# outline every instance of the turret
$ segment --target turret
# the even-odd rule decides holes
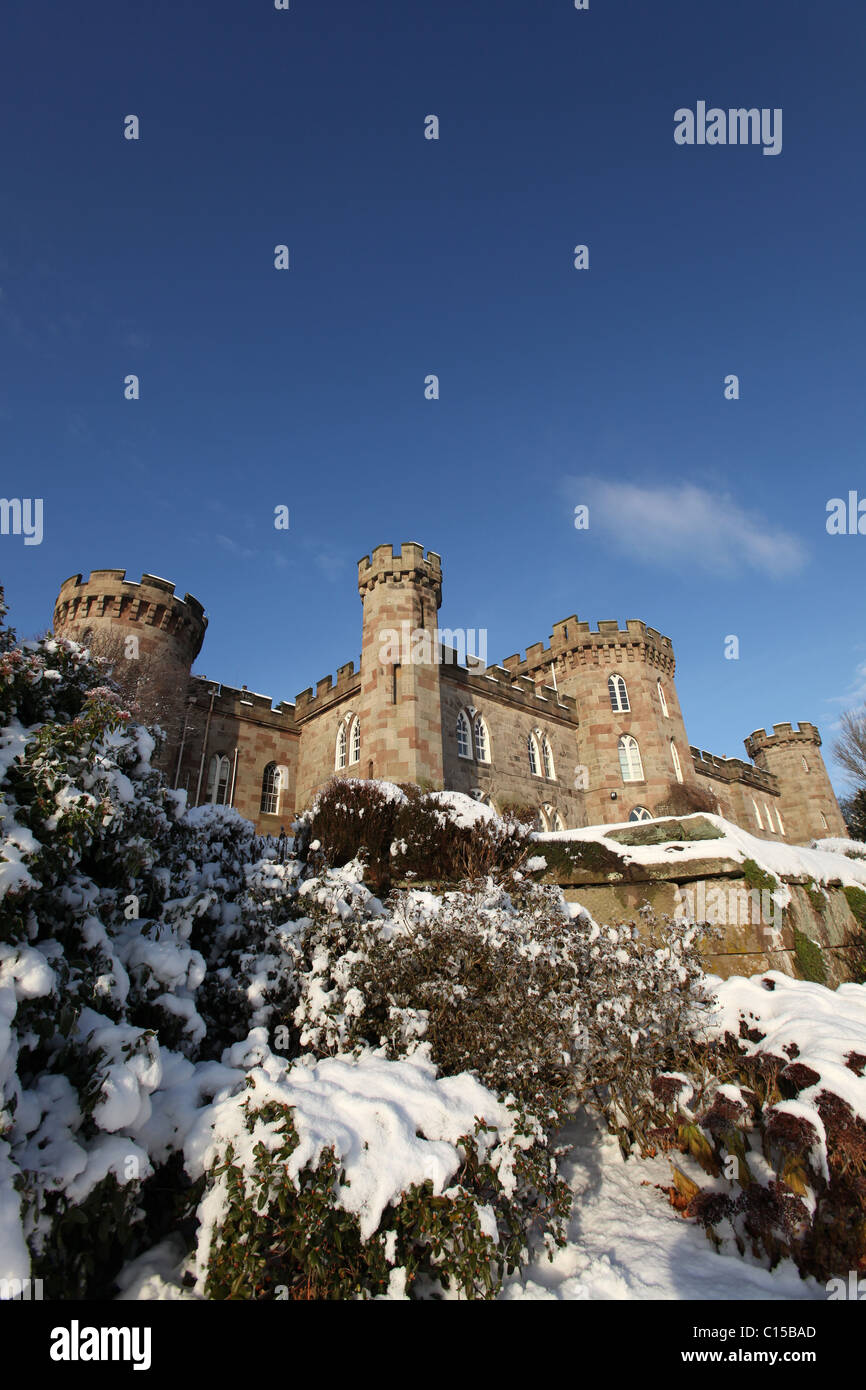
[[[441,556],[416,543],[404,543],[398,553],[389,545],[380,545],[358,564],[358,586],[363,605],[362,684],[359,705],[361,728],[360,774],[398,782],[425,780],[441,785],[443,777],[440,682],[437,617],[442,591]]]
[[[137,649],[139,660],[154,657],[172,667],[186,680],[202,645],[207,623],[201,603],[188,593],[183,600],[176,595],[173,583],[146,573],[139,582],[126,578],[126,570],[93,570],[86,581],[79,574],[67,579],[62,586],[54,610],[54,634],[87,645],[124,645],[127,637],[136,639],[126,645],[125,657],[132,660]]]
[[[832,836],[848,837],[848,832],[820,752],[821,738],[817,728],[811,723],[801,722],[796,730],[790,723],[774,723],[772,735],[761,729],[754,731],[744,741],[746,751],[758,767],[775,774],[779,782],[781,809],[787,838],[795,842],[806,843],[813,838]]]

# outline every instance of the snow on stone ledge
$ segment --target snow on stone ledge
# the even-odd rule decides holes
[[[680,824],[699,818],[720,830],[720,838],[685,841],[674,839],[656,845],[630,846],[609,837],[610,830],[636,829],[639,823],[626,821],[613,825],[596,826],[556,832],[535,833],[532,838],[542,844],[548,842],[584,842],[599,843],[628,863],[650,865],[681,863],[685,861],[719,859],[741,863],[749,858],[777,878],[805,878],[822,884],[836,879],[846,886],[866,887],[866,860],[853,859],[835,849],[784,844],[759,838],[719,816],[703,812],[690,816],[664,818]],[[849,846],[855,843],[839,839],[832,844]]]

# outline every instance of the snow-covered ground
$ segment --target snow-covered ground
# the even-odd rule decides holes
[[[670,1165],[664,1158],[623,1160],[617,1140],[603,1131],[585,1114],[562,1133],[562,1142],[573,1146],[561,1169],[575,1195],[567,1246],[556,1253],[551,1264],[544,1254],[504,1284],[501,1298],[544,1300],[762,1300],[827,1299],[825,1289],[813,1280],[803,1281],[790,1259],[771,1272],[735,1254],[716,1254],[702,1229],[679,1215],[655,1185],[670,1185]]]

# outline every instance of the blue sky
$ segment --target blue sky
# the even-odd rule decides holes
[[[863,4],[596,0],[582,13],[568,0],[296,0],[282,13],[268,0],[9,3],[5,17],[0,96],[4,148],[0,234],[0,422],[4,495],[44,498],[43,544],[0,535],[0,567],[14,623],[25,636],[47,625],[61,580],[102,566],[163,575],[204,602],[211,624],[198,670],[288,700],[361,650],[355,563],[378,543],[416,540],[444,556],[443,627],[486,627],[491,662],[546,637],[560,617],[643,619],[672,637],[689,740],[716,753],[743,756],[742,737],[772,721],[810,719],[823,729],[828,760],[834,719],[866,695],[865,537],[826,534],[827,499],[866,489],[865,438]],[[783,148],[675,145],[674,111],[698,104],[783,109]],[[126,374],[140,375],[141,400],[123,400]],[[590,530],[574,530],[574,505],[590,504]],[[274,245],[290,246],[291,270],[274,270]],[[273,530],[273,508],[290,507],[290,531]],[[573,269],[575,244],[589,245],[590,270]],[[123,139],[125,115],[140,117],[140,140]],[[739,375],[740,400],[723,399],[726,374]],[[440,376],[440,400],[424,400],[427,374]],[[440,140],[424,139],[426,115],[440,117]],[[740,660],[724,659],[726,635],[740,637]]]

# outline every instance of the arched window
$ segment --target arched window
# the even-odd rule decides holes
[[[478,761],[490,763],[490,743],[488,730],[484,718],[480,714],[475,717],[474,731],[475,755]]]
[[[535,827],[538,831],[545,832],[549,831],[549,824],[547,820],[545,807],[541,806],[536,813]]]
[[[636,740],[630,735],[622,735],[618,742],[618,750],[623,782],[642,781],[644,776],[639,748]]]
[[[210,760],[206,799],[213,804],[227,804],[230,773],[230,764],[227,756],[215,754]]]
[[[772,813],[766,801],[764,804],[764,810],[767,822],[767,826],[771,833],[774,832],[774,825]]]
[[[826,830],[829,829],[828,821],[827,821],[826,817],[823,812],[820,813],[822,823],[822,827]]]
[[[807,761],[805,756],[801,755],[801,759],[804,771],[808,773],[810,769]]]
[[[662,713],[665,718],[669,717],[669,712],[664,689],[660,680],[657,683],[657,687]]]
[[[555,771],[551,746],[546,735],[543,735],[541,743],[544,771],[545,777],[550,780],[555,780]]]
[[[275,815],[278,813],[279,799],[281,787],[281,771],[275,762],[269,762],[263,772],[261,802],[260,809],[262,813]]]
[[[671,757],[676,777],[678,782],[683,782],[683,776],[679,757],[675,742],[671,740],[670,745]]]
[[[540,776],[540,753],[537,739],[534,733],[530,733],[527,742],[529,761],[531,773],[535,776]]]
[[[776,817],[780,833],[784,836],[786,834],[781,816],[777,805],[776,810]]]
[[[756,800],[753,799],[753,807],[758,829],[763,831],[763,824],[758,806]]]
[[[639,822],[651,820],[653,815],[643,806],[636,806],[631,811],[628,818],[630,822]]]
[[[361,751],[361,731],[359,718],[356,715],[351,726],[350,737],[350,764],[355,764],[360,761]]]
[[[337,737],[335,759],[335,770],[341,770],[345,768],[347,764],[347,730],[345,722],[341,722]]]
[[[608,685],[611,707],[613,712],[630,712],[630,707],[626,684],[622,676],[617,674],[609,676]]]
[[[460,757],[467,758],[471,758],[472,755],[469,723],[465,713],[461,710],[458,715],[456,727],[458,753]]]
[[[551,819],[551,829],[554,831],[564,831],[566,828],[564,821],[558,811],[554,810]]]

